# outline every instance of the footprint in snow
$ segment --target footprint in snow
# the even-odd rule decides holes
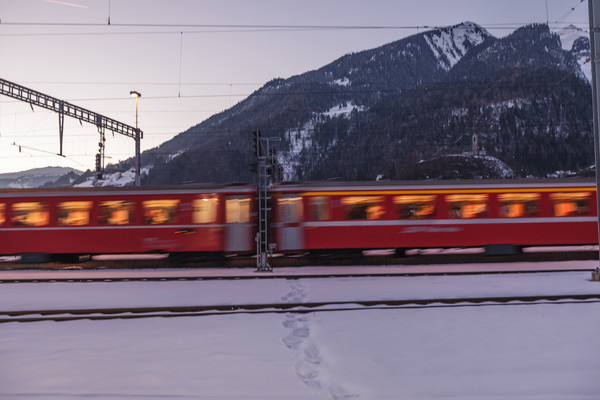
[[[302,360],[297,360],[295,367],[295,371],[298,378],[305,384],[310,387],[320,389],[325,387],[326,383],[319,379],[319,370],[313,365]]]
[[[296,303],[306,299],[307,295],[306,288],[299,282],[293,282],[290,286],[291,291],[280,299],[285,302],[292,302]]]
[[[331,400],[349,400],[360,399],[360,394],[353,393],[349,392],[342,387],[338,385],[329,385],[328,390]]]
[[[298,316],[294,314],[290,313],[286,314],[286,319],[283,323],[283,327],[291,329],[295,329],[299,324],[307,322],[307,317],[305,316]]]
[[[291,349],[299,349],[305,339],[309,336],[310,332],[309,327],[305,325],[301,325],[293,329],[291,333],[284,338],[283,337],[283,341],[286,346]]]
[[[304,349],[304,360],[308,362],[309,363],[316,365],[320,365],[323,361],[322,357],[320,355],[318,348],[313,344],[308,344]]]
[[[292,313],[287,313],[282,326],[292,331],[286,336],[282,340],[286,347],[290,349],[300,351],[298,358],[294,366],[296,376],[306,385],[312,388],[326,391],[328,399],[333,400],[356,400],[361,398],[360,394],[350,392],[338,384],[332,382],[321,372],[326,372],[326,364],[318,348],[315,344],[310,342],[310,337],[311,331],[309,317],[305,315]],[[290,286],[290,292],[281,298],[284,302],[300,303],[308,297],[306,288],[298,281],[294,281]]]

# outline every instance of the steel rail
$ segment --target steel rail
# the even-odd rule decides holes
[[[447,307],[502,306],[553,304],[579,304],[600,303],[600,293],[586,294],[514,296],[463,298],[452,298],[381,300],[362,301],[358,300],[321,302],[256,304],[209,305],[197,306],[143,307],[80,309],[37,310],[26,310],[4,311],[0,312],[0,323],[19,322],[36,322],[49,321],[62,322],[80,320],[102,320],[183,317],[208,316],[231,314],[300,313],[356,311],[360,310]]]
[[[200,276],[186,275],[166,277],[162,276],[147,276],[80,278],[71,277],[67,278],[2,278],[0,272],[0,284],[39,283],[115,283],[138,282],[162,282],[185,281],[244,280],[267,279],[284,279],[288,280],[311,279],[347,278],[406,277],[441,276],[497,275],[518,274],[555,273],[582,272],[592,272],[593,268],[586,269],[550,269],[528,270],[464,271],[434,271],[412,272],[362,272],[340,273],[310,274],[258,273],[254,275],[242,275],[228,276],[224,275],[214,276]]]

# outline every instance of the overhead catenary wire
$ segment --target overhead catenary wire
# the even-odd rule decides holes
[[[178,97],[181,97],[181,80],[182,70],[183,50],[183,32],[181,32],[180,41],[180,50],[179,69],[179,73],[178,92]]]
[[[560,24],[574,12],[585,0],[578,0],[578,3],[574,6],[570,8],[554,22],[555,26],[557,26]]]
[[[276,32],[329,31],[352,30],[406,30],[418,32],[425,30],[436,30],[448,28],[450,26],[424,25],[338,25],[242,25],[180,24],[111,24],[111,30],[99,32],[79,32],[40,32],[14,33],[0,33],[0,37],[55,36],[80,36],[89,35],[93,36],[112,35],[146,35],[183,34],[245,33]],[[106,24],[90,23],[62,23],[40,22],[9,22],[1,21],[0,26],[49,27],[53,28],[60,27],[106,27]],[[543,29],[543,25],[539,26],[531,23],[507,23],[505,24],[477,24],[485,29],[504,30],[514,30],[518,28],[527,29]],[[180,28],[180,30],[124,31],[113,30],[114,27],[127,28],[138,27],[153,28]],[[571,25],[580,26],[582,30],[587,31],[587,26],[585,22],[572,22],[564,27]],[[557,20],[555,29],[559,29],[559,24],[566,20],[565,16],[559,23]],[[202,28],[205,30],[181,30],[184,28]]]

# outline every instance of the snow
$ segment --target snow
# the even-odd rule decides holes
[[[82,172],[72,168],[58,167],[46,167],[44,168],[36,168],[20,172],[6,173],[0,174],[0,187],[3,188],[19,189],[24,188],[32,188],[39,187],[47,183],[54,182],[65,175],[72,172],[79,176]]]
[[[306,163],[303,155],[312,150],[314,143],[314,131],[317,124],[327,118],[350,118],[351,113],[355,110],[359,112],[365,111],[365,107],[356,105],[352,102],[345,102],[334,106],[322,113],[313,113],[312,118],[298,128],[290,129],[285,132],[285,136],[289,145],[288,151],[280,157],[280,162],[283,167],[284,180],[296,180],[296,168],[300,167]],[[338,140],[335,137],[328,146],[334,147]],[[320,151],[325,154],[327,149]]]
[[[332,85],[343,86],[349,86],[351,85],[351,81],[346,77],[342,78],[344,79],[337,79],[332,82]]]
[[[358,106],[351,102],[346,102],[348,103],[341,104],[333,107],[321,115],[334,118],[337,117],[345,118],[349,118],[350,114],[355,110],[359,112],[364,111],[364,106]]]
[[[313,137],[315,124],[315,120],[311,119],[301,127],[297,129],[290,129],[285,132],[290,147],[280,162],[283,167],[284,180],[294,180],[295,168],[302,165],[301,155],[306,148],[306,151],[310,150],[313,144]]]
[[[561,42],[563,50],[569,51],[571,50],[575,41],[576,40],[581,37],[589,37],[589,34],[583,30],[573,25],[568,26],[555,32],[559,35]]]
[[[19,323],[0,324],[0,398],[5,399],[218,399],[368,399],[589,400],[599,398],[600,346],[598,339],[600,302],[551,304],[542,303],[501,306],[494,304],[366,309],[358,305],[352,310],[329,312],[240,313],[208,316],[121,320]],[[220,304],[426,298],[473,296],[600,293],[600,283],[591,281],[589,270],[559,273],[456,276],[372,277],[321,279],[284,279],[98,283],[34,283],[2,284],[0,300],[4,310],[47,308]],[[173,271],[61,271],[45,272],[57,276],[98,275],[173,274]],[[246,270],[187,270],[174,272],[184,275],[248,275],[257,273]],[[360,270],[379,272],[414,271],[420,267],[336,267],[337,273]],[[596,261],[543,263],[543,268],[594,268]],[[310,268],[292,268],[273,271],[300,275],[316,272]],[[478,269],[480,265],[422,267],[437,271],[453,268]],[[0,271],[0,276],[31,276],[33,272]],[[531,268],[532,263],[506,267],[518,269]]]
[[[441,67],[448,71],[465,55],[468,50],[465,46],[465,43],[475,46],[483,42],[485,34],[476,32],[478,26],[470,21],[450,28],[441,29],[436,31],[432,31],[424,35],[424,38],[437,59],[440,63]]]
[[[184,150],[181,150],[168,156],[168,161],[171,161],[176,158],[180,156],[184,153]]]
[[[570,25],[562,29],[556,31],[560,38],[563,50],[570,51],[573,49],[573,45],[576,40],[583,37],[589,40],[589,33],[573,25]],[[591,65],[589,61],[589,53],[587,54],[583,54],[575,55],[579,58],[577,60],[585,79],[589,82],[592,83],[591,69]]]
[[[99,180],[94,175],[89,177],[87,180],[74,186],[77,187],[121,187],[134,184],[135,180],[135,169],[131,169],[129,170],[110,173],[106,172],[103,173],[103,179]],[[153,165],[147,165],[140,169],[140,176],[148,175],[149,171],[153,168]]]

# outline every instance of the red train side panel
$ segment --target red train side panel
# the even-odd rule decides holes
[[[202,186],[201,187],[68,189],[6,191],[0,192],[0,254],[44,253],[55,254],[140,253],[153,252],[209,252],[240,251],[247,252],[253,250],[254,227],[252,219],[253,187]]]
[[[420,182],[406,183],[333,184],[321,185],[314,184],[282,186],[274,189],[275,209],[273,228],[280,245],[279,250],[408,248],[413,247],[463,247],[497,245],[516,245],[520,246],[586,244],[598,243],[595,186],[588,181],[521,181],[513,182],[501,181],[492,183],[457,182],[430,184]]]

